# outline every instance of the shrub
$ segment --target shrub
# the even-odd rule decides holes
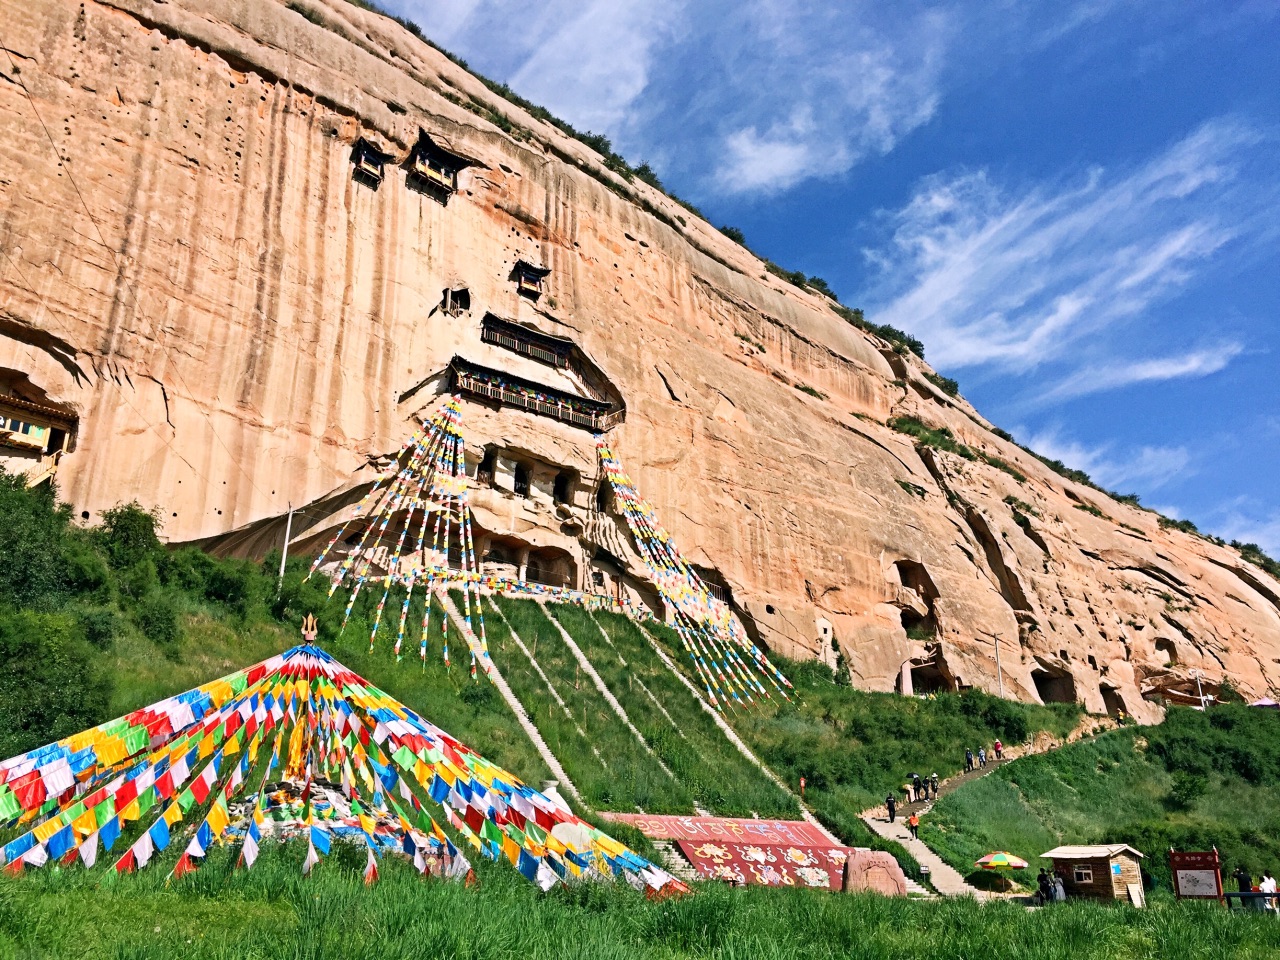
[[[0,757],[10,757],[95,725],[107,718],[112,687],[108,676],[99,669],[92,648],[81,637],[74,618],[65,614],[27,611],[0,611],[0,659],[5,667],[0,672]]]
[[[746,241],[745,236],[740,229],[732,226],[724,225],[720,227],[720,231],[725,237],[746,248]]]
[[[154,554],[161,552],[163,548],[158,538],[159,514],[156,510],[148,511],[135,501],[104,511],[100,536],[110,563],[117,569],[129,567]]]
[[[148,595],[139,605],[134,615],[138,627],[146,637],[164,649],[167,655],[174,655],[181,633],[178,606],[167,592],[157,590]]]
[[[1174,519],[1163,516],[1159,516],[1158,521],[1160,528],[1165,530],[1174,529],[1194,535],[1199,533],[1198,529],[1195,523],[1188,519]]]
[[[109,649],[118,635],[122,632],[124,624],[122,618],[114,609],[107,607],[86,608],[79,611],[78,619],[85,638],[89,644],[100,650]]]
[[[6,570],[0,581],[0,603],[21,607],[56,610],[68,597],[69,587],[63,556],[70,525],[70,509],[56,504],[54,492],[46,484],[34,490],[27,490],[25,476],[8,473],[0,466],[0,554],[4,559]]]
[[[932,371],[924,370],[923,374],[926,379],[945,393],[950,396],[954,397],[958,395],[959,391],[958,382],[954,379],[944,376]]]
[[[1257,543],[1243,543],[1233,540],[1230,545],[1239,551],[1243,559],[1259,567],[1273,576],[1280,578],[1280,563],[1275,560],[1265,553]]]

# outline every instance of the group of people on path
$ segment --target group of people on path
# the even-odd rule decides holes
[[[1036,898],[1039,905],[1043,906],[1053,902],[1062,902],[1066,900],[1066,892],[1062,878],[1055,874],[1049,874],[1045,869],[1041,868],[1037,880],[1037,889]]]
[[[930,777],[923,777],[912,773],[903,787],[906,803],[924,802],[937,799],[940,791],[939,775],[935,771]],[[965,758],[965,772],[970,772],[989,763],[985,746],[979,746],[976,756],[972,749],[966,749]],[[886,796],[885,804],[890,824],[896,822],[896,818],[899,801],[896,794],[892,792]],[[919,819],[913,812],[906,821],[912,837],[916,837]],[[998,738],[993,745],[992,755],[996,761],[1003,760],[1003,744]]]
[[[966,749],[965,758],[965,773],[971,772],[980,767],[985,767],[989,761],[988,755],[985,746],[979,746],[976,756],[972,749]],[[998,738],[993,745],[992,755],[997,762],[1003,760],[1003,744]]]
[[[1239,893],[1253,893],[1276,894],[1278,889],[1277,881],[1268,869],[1263,871],[1262,878],[1257,885],[1253,884],[1251,875],[1244,866],[1240,865],[1232,876],[1237,882]],[[1275,911],[1280,910],[1280,903],[1274,895],[1266,898],[1259,898],[1254,901],[1254,908]]]

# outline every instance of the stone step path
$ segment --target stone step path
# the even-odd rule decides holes
[[[490,657],[490,677],[523,729],[558,782],[558,786],[564,788],[581,807],[583,802],[581,796],[556,757],[552,752],[535,725],[495,664]],[[465,621],[446,592],[443,596],[444,609],[461,631]]]
[[[883,838],[900,844],[923,866],[929,868],[929,880],[937,892],[945,896],[970,896],[980,900],[988,899],[989,894],[968,884],[960,873],[944,861],[921,841],[912,838],[903,818],[899,817],[895,823],[890,824],[886,818],[864,816],[863,820],[872,831]]]
[[[913,813],[919,816],[928,813],[936,802],[936,798],[900,804],[897,808],[895,824],[888,823],[887,809],[883,805],[863,812],[860,817],[872,831],[883,837],[900,843],[923,865],[930,866],[930,879],[936,889],[945,895],[971,896],[982,900],[1003,895],[979,890],[966,882],[961,874],[945,862],[921,841],[911,838],[905,820]],[[953,776],[940,782],[938,796],[942,797],[977,779],[990,775],[997,769],[1022,757],[1037,755],[1058,748],[1058,744],[1050,738],[1042,738],[1032,742],[1006,747],[1000,760],[990,758],[986,764]],[[1064,740],[1068,743],[1091,737],[1097,728],[1110,729],[1116,725],[1100,718],[1085,716]]]
[[[674,842],[669,840],[655,840],[651,842],[658,852],[660,863],[666,870],[678,879],[687,883],[697,880],[702,879],[701,875],[685,857]]]

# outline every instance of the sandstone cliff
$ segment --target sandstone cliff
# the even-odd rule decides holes
[[[757,259],[658,191],[612,174],[588,148],[510,104],[397,24],[338,0],[7,0],[0,77],[0,391],[77,417],[74,440],[57,473],[63,494],[87,517],[129,498],[164,508],[167,537],[251,552],[280,541],[287,504],[303,508],[293,528],[300,549],[324,537],[441,391],[453,356],[574,395],[610,399],[626,414],[608,438],[683,549],[731,594],[751,632],[783,654],[847,658],[857,683],[872,688],[973,685],[1029,700],[1079,698],[1092,710],[1157,715],[1140,691],[1193,673],[1261,695],[1280,680],[1280,584],[1227,548],[1160,526],[1156,516],[1064,479],[998,435],[969,404],[935,389],[922,362],[847,324],[824,298],[772,277]],[[490,562],[597,589],[646,590],[627,537],[597,491],[593,436],[584,429],[537,414],[469,401],[464,428],[481,476],[475,503]],[[450,197],[411,187],[405,163],[421,134],[468,160]],[[548,366],[480,334],[487,313],[572,343],[575,363]],[[1010,468],[918,445],[887,422],[911,415]],[[353,177],[353,147],[361,137],[389,155],[380,181]],[[512,271],[519,260],[549,269],[540,299],[520,294]]]

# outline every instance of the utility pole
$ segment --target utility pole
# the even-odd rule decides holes
[[[285,570],[288,548],[291,536],[291,525],[293,513],[293,509],[290,501],[288,506],[288,510],[284,540],[282,551],[282,555],[279,569],[277,587],[277,596],[279,596],[282,586],[283,578]]]
[[[1200,672],[1198,668],[1195,672],[1195,676],[1197,684],[1197,691],[1200,702],[1200,707],[1202,712],[1206,711],[1206,705],[1201,683]]]

